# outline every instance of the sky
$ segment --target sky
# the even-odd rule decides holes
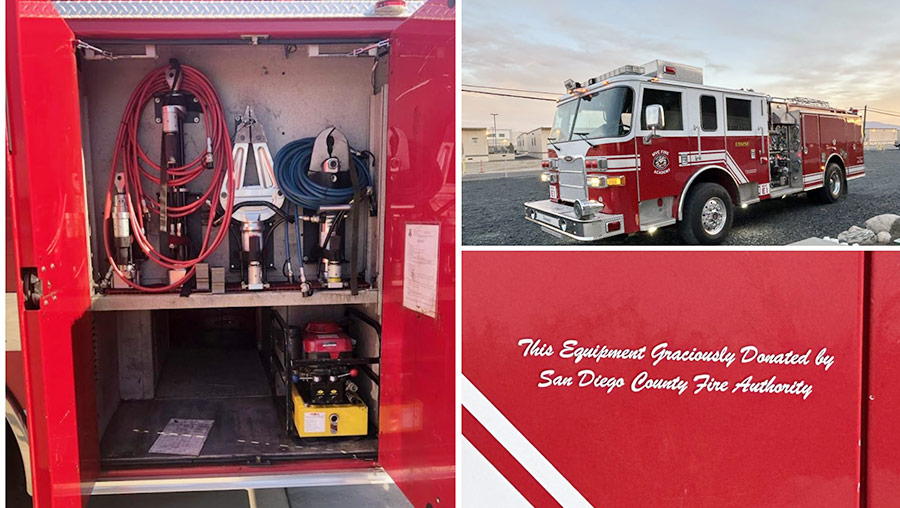
[[[657,58],[703,67],[705,84],[728,88],[747,88],[779,97],[801,96],[826,100],[836,107],[872,107],[900,113],[900,11],[895,0],[747,0],[741,1],[661,0],[466,0],[462,2],[462,84],[479,85],[564,93],[563,80],[581,81],[624,65],[641,65]],[[551,126],[556,103],[462,93],[463,127],[490,127],[493,113],[498,113],[497,128],[524,131]],[[900,117],[868,113],[867,120],[900,125]]]

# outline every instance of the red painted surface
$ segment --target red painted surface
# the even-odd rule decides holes
[[[863,253],[757,252],[616,252],[466,252],[463,258],[463,374],[592,505],[617,507],[678,506],[705,507],[849,507],[858,505],[860,418],[861,405]],[[811,361],[824,346],[837,359],[828,371],[814,365],[713,364],[694,362],[665,362],[653,367],[649,350],[664,341],[673,349],[738,350],[751,343],[767,353],[813,350]],[[775,375],[779,381],[806,380],[814,389],[806,401],[797,395],[738,393],[694,393],[694,382],[684,395],[664,390],[631,392],[631,380],[643,370],[655,378],[692,377],[703,372],[735,384],[751,374],[757,382]],[[538,337],[558,350],[564,340],[577,339],[581,345],[607,344],[611,347],[648,347],[647,360],[586,360],[578,364],[558,356],[525,358],[518,340]],[[612,393],[593,388],[536,388],[544,369],[574,375],[582,369],[624,378],[625,386]],[[560,284],[547,284],[547,274],[562,268]]]
[[[463,407],[461,420],[463,437],[470,443],[507,479],[532,506],[544,508],[556,508],[561,506],[544,488],[478,421]]]
[[[454,9],[448,9],[445,2],[434,1],[423,7],[391,35],[389,91],[386,208],[384,245],[382,370],[379,459],[414,506],[454,506],[455,377],[454,372],[455,340],[455,74]],[[408,223],[440,223],[437,319],[402,307],[405,230]]]
[[[20,311],[35,507],[81,507],[83,487],[89,488],[99,469],[93,370],[76,366],[91,366],[92,356],[88,261],[76,73],[71,32],[62,20],[52,17],[23,19],[16,10],[17,2],[9,2],[7,33],[9,116],[14,163],[8,180],[12,183],[16,266],[37,268],[45,289],[40,310]]]
[[[868,507],[897,506],[900,501],[900,413],[900,388],[897,384],[898,365],[900,361],[900,254],[889,252],[872,252],[870,265],[869,334],[868,390],[867,435],[866,491]]]

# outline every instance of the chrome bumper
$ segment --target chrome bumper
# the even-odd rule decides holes
[[[526,219],[542,226],[542,230],[550,234],[558,237],[562,235],[581,241],[593,241],[618,235],[624,233],[625,228],[623,215],[597,213],[587,220],[576,217],[572,206],[553,202],[549,200],[544,200],[524,203],[524,214]],[[610,232],[609,225],[616,222],[620,223],[618,230]]]

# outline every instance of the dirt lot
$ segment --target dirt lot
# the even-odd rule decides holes
[[[865,152],[867,176],[848,183],[849,194],[830,206],[816,203],[803,194],[760,203],[736,212],[732,230],[725,243],[731,245],[783,245],[811,237],[835,236],[852,225],[862,225],[867,218],[883,213],[900,213],[900,150]],[[522,202],[548,199],[547,187],[538,178],[540,170],[492,171],[488,168],[483,174],[470,174],[463,177],[462,194],[463,245],[571,245],[579,243],[568,239],[559,239],[542,232],[539,226],[524,220]],[[652,245],[681,244],[675,227],[660,229],[655,235],[642,234],[615,237],[596,242],[597,245]]]

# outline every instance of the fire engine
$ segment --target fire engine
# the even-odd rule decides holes
[[[201,490],[249,490],[266,487],[395,483],[414,506],[454,506],[454,129],[455,8],[442,1],[185,1],[181,2],[23,1],[7,2],[7,402],[8,470],[39,507],[82,507],[90,495]]]
[[[566,81],[567,94],[559,99],[549,139],[548,159],[542,161],[541,181],[548,183],[550,199],[524,203],[525,218],[554,236],[593,241],[617,235],[653,231],[675,224],[684,241],[691,244],[715,244],[723,242],[732,224],[735,208],[805,192],[821,203],[833,203],[847,192],[847,181],[865,176],[862,119],[856,109],[838,109],[823,101],[799,97],[777,98],[750,90],[733,90],[704,85],[701,68],[656,59],[642,66],[627,65],[582,82]]]

